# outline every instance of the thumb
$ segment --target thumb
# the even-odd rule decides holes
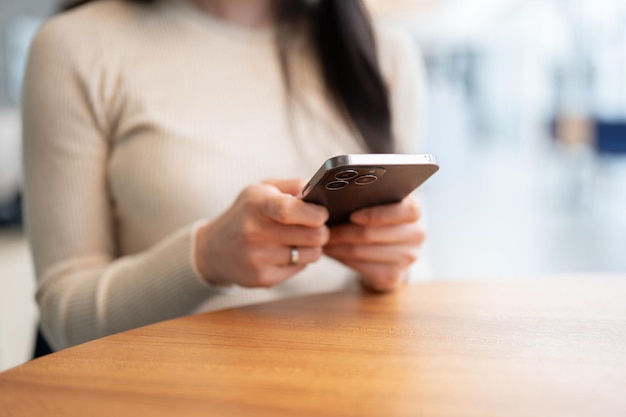
[[[299,196],[306,184],[306,180],[301,178],[297,178],[295,179],[267,179],[262,182],[265,184],[271,185],[277,188],[280,192],[292,195],[293,196]]]

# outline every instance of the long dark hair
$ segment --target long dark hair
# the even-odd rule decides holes
[[[282,29],[278,31],[277,41],[279,49],[279,55],[286,85],[290,89],[289,67],[287,57],[287,51],[294,30],[305,27],[321,70],[324,82],[328,95],[348,125],[356,129],[372,152],[393,152],[393,144],[391,126],[391,112],[388,91],[382,77],[377,57],[376,45],[370,19],[361,0],[277,0],[277,17]],[[95,0],[79,0],[70,2],[62,8],[67,10]],[[151,3],[155,0],[127,0],[147,4]]]

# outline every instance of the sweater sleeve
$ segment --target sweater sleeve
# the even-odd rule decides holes
[[[54,348],[58,349],[131,328],[189,313],[214,292],[198,275],[193,263],[194,229],[191,225],[175,232],[146,251],[130,256],[119,256],[116,244],[115,223],[107,179],[107,167],[111,144],[109,128],[109,86],[112,82],[101,68],[106,58],[97,55],[97,44],[91,27],[68,33],[62,15],[45,24],[32,45],[25,82],[23,101],[23,125],[26,215],[27,230],[32,248],[38,284],[36,297],[40,308],[42,330]]]

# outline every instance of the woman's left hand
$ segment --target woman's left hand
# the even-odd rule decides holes
[[[350,223],[338,225],[331,228],[330,240],[324,248],[325,254],[336,259],[360,273],[363,285],[377,291],[389,291],[399,286],[405,281],[409,265],[418,260],[419,250],[426,234],[418,222],[420,218],[420,209],[417,201],[410,196],[398,203],[367,208],[352,213]]]

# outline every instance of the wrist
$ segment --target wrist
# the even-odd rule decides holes
[[[196,275],[209,285],[214,286],[218,285],[207,256],[208,249],[208,235],[210,235],[210,228],[211,222],[208,220],[204,219],[194,223],[192,234],[193,232],[193,268],[196,273]]]

